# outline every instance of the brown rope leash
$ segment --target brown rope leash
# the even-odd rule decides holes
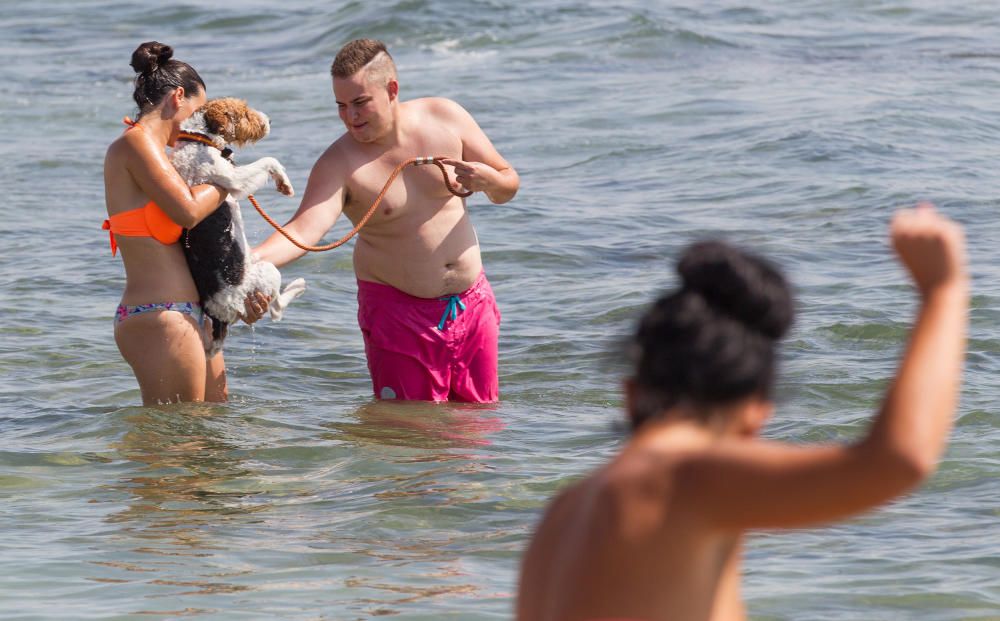
[[[179,140],[197,142],[213,147],[220,150],[216,143],[207,136],[197,133],[180,131],[177,138]]]
[[[458,191],[449,180],[447,172],[441,160],[447,158],[426,156],[410,158],[399,164],[391,174],[372,205],[350,232],[340,239],[332,243],[320,246],[305,245],[296,239],[266,213],[253,196],[249,194],[248,198],[258,212],[274,229],[280,233],[294,245],[303,250],[313,252],[320,252],[329,250],[339,247],[348,241],[360,231],[374,214],[394,180],[406,166],[432,164],[436,165],[441,171],[445,185],[452,194],[463,198],[472,195],[471,191]]]

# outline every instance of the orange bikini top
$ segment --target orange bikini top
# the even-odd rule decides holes
[[[182,235],[183,227],[173,222],[161,208],[151,201],[143,207],[116,214],[103,221],[102,229],[109,231],[110,243],[113,256],[117,251],[117,243],[114,235],[120,235],[138,237],[151,237],[163,244],[170,244],[177,243]]]
[[[113,215],[103,221],[102,230],[109,230],[110,244],[113,256],[117,254],[117,243],[114,235],[120,235],[138,237],[151,237],[163,244],[170,244],[177,243],[182,235],[183,227],[173,222],[161,208],[152,201],[142,207]],[[123,121],[132,128],[141,126],[127,117]]]

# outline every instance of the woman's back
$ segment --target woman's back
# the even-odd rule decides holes
[[[714,441],[706,432],[683,424],[675,429],[662,429],[629,447],[609,464],[559,495],[545,515],[524,558],[517,618],[538,621],[584,621],[595,619],[673,620],[744,619],[739,592],[739,535],[708,527],[686,504],[675,477],[677,463],[684,455],[698,450]]]

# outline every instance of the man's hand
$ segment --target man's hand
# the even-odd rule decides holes
[[[270,297],[259,291],[254,291],[249,294],[245,300],[245,311],[241,317],[245,323],[252,324],[259,320],[267,310],[270,302]]]
[[[488,165],[480,162],[467,162],[448,158],[440,160],[443,164],[454,167],[457,182],[467,190],[488,192],[493,186],[493,182],[497,171]]]

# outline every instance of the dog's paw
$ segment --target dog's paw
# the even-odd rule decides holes
[[[283,169],[272,171],[272,177],[275,182],[277,191],[282,194],[289,197],[294,196],[294,189],[289,178],[287,176]]]
[[[269,309],[271,315],[272,321],[281,321],[284,310],[289,304],[293,300],[301,295],[306,289],[305,281],[301,278],[297,278],[290,283],[282,290],[280,294],[272,298]]]
[[[286,196],[290,197],[294,196],[294,189],[291,184],[289,180],[276,180],[276,187],[278,192]]]
[[[282,291],[281,296],[287,297],[287,302],[301,295],[306,289],[306,285],[303,278],[297,278],[290,282]]]

